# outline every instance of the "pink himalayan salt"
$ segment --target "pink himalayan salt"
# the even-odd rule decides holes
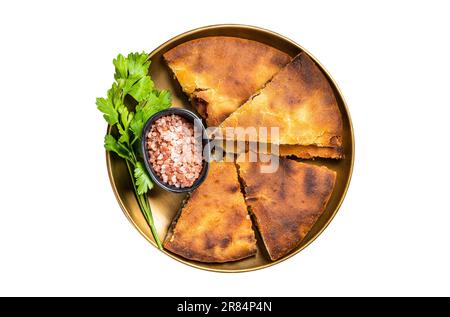
[[[173,114],[159,118],[155,121],[147,135],[147,148],[149,152],[149,161],[157,175],[164,183],[180,188],[191,187],[199,176],[202,170],[202,159],[201,146],[198,146],[196,138],[194,138],[194,131],[193,124],[180,116]]]

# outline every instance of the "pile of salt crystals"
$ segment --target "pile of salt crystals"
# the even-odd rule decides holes
[[[157,175],[163,182],[178,188],[191,187],[202,171],[202,148],[198,141],[194,136],[194,128],[192,123],[180,116],[173,114],[159,118],[155,121],[147,135],[147,146],[149,153],[149,161]]]

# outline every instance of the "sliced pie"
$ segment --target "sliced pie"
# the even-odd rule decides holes
[[[291,60],[288,55],[270,46],[255,41],[232,37],[215,36],[192,40],[175,47],[164,54],[165,59],[184,91],[189,97],[196,110],[204,117],[209,126],[217,126],[227,117],[240,106],[253,94],[257,91]]]
[[[245,187],[246,202],[254,216],[255,220],[263,241],[272,260],[276,260],[286,255],[299,245],[321,215],[325,209],[334,187],[336,178],[336,172],[331,170],[326,167],[302,163],[289,159],[279,158],[279,166],[275,173],[262,173],[261,167],[267,163],[261,163],[268,158],[255,162],[250,162],[242,156],[238,158],[239,174]]]
[[[334,93],[325,76],[313,61],[304,53],[300,53],[284,68],[261,90],[227,118],[220,126],[225,136],[229,138],[226,134],[226,128],[239,128],[265,127],[269,128],[274,127],[279,127],[279,138],[274,138],[268,133],[267,142],[279,144],[285,153],[292,153],[304,151],[304,148],[299,148],[295,146],[311,146],[332,148],[336,149],[330,156],[342,154],[342,119]],[[234,140],[247,141],[247,135],[233,135]],[[262,139],[257,128],[255,139],[261,141]]]
[[[225,262],[239,260],[254,255],[256,251],[256,242],[250,219],[238,179],[235,163],[227,163],[211,162],[207,178],[203,184],[193,192],[181,211],[179,217],[174,221],[164,242],[164,247],[172,252],[188,259],[205,262]]]

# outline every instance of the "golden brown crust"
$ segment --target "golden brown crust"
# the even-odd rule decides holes
[[[179,217],[165,239],[164,247],[169,250],[188,259],[205,262],[225,262],[237,260],[251,256],[256,253],[256,242],[252,226],[238,180],[236,166],[232,163],[223,163],[211,162],[208,176],[204,183],[196,190],[192,194],[183,208]]]
[[[304,53],[300,53],[267,84],[262,90],[233,113],[221,124],[221,128],[232,127],[279,127],[279,140],[271,140],[269,135],[268,143],[272,143],[292,145],[316,145],[322,147],[338,147],[342,145],[342,118],[332,89],[326,78],[310,58]],[[239,140],[244,138],[235,137]]]
[[[232,37],[224,37],[218,36],[201,38],[184,43],[172,49],[164,54],[164,58],[176,77],[184,91],[202,116],[206,118],[207,124],[211,126],[217,126],[269,80],[283,67],[291,60],[287,54],[269,46],[255,41]]]
[[[278,155],[283,157],[292,156],[299,158],[306,159],[322,158],[335,159],[340,159],[344,158],[344,152],[342,147],[320,147],[312,145],[308,146],[298,145],[287,145],[283,144],[278,146]],[[270,152],[273,151],[277,151],[271,147],[274,145],[269,144],[265,144],[259,143],[251,145],[247,143],[244,145],[238,148],[237,144],[225,146],[225,139],[221,143],[216,139],[214,145],[219,147],[219,149],[229,153],[233,153],[238,154],[247,152],[252,145],[255,152],[256,151],[265,154],[276,154],[277,152]]]
[[[293,156],[304,159],[321,158],[337,159],[341,159],[344,157],[343,148],[341,147],[320,147],[312,145],[308,146],[296,145],[283,145],[285,144],[279,146],[279,155],[284,157],[287,156]]]
[[[297,162],[293,160],[280,158],[278,170],[274,173],[266,174],[260,172],[260,167],[263,163],[238,162],[239,168],[239,174],[245,185],[246,201],[255,217],[256,223],[265,245],[272,260],[276,260],[286,255],[301,243],[304,238],[324,211],[333,190],[337,173],[325,167]]]

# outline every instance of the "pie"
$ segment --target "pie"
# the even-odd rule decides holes
[[[179,45],[166,52],[164,58],[182,88],[199,114],[205,119],[208,127],[217,127],[214,142],[215,156],[228,151],[233,162],[211,162],[208,176],[202,185],[192,192],[169,229],[163,245],[166,249],[187,259],[204,262],[220,263],[239,260],[255,255],[257,251],[255,234],[252,228],[253,220],[270,259],[274,261],[284,257],[299,247],[324,212],[333,192],[337,176],[335,171],[324,166],[296,161],[285,156],[294,156],[305,159],[320,158],[340,159],[344,157],[343,144],[343,121],[333,89],[324,74],[310,57],[303,52],[292,59],[286,54],[268,45],[253,41],[234,37],[212,36],[193,40]],[[240,134],[226,135],[228,128],[255,129],[256,135]],[[278,136],[268,133],[264,139],[260,127],[278,128]],[[279,165],[272,173],[264,173],[270,161],[277,161]],[[248,154],[258,152],[259,158],[254,163],[248,160]],[[222,141],[229,141],[233,146],[224,148]],[[271,149],[278,146],[278,157]],[[236,141],[242,141],[238,148]]]
[[[226,138],[231,138],[225,133],[226,128],[278,127],[279,131],[279,138],[274,138],[269,132],[265,141],[269,143],[280,144],[286,154],[303,150],[295,148],[297,145],[336,148],[335,153],[342,153],[342,119],[338,105],[332,89],[325,76],[310,58],[303,52],[298,55],[255,95],[226,119],[220,126]],[[234,140],[245,141],[249,140],[247,135],[233,135]],[[255,139],[261,141],[261,136],[257,128]]]
[[[205,262],[225,262],[239,260],[254,255],[256,251],[256,242],[252,225],[238,180],[235,163],[211,162],[208,175],[203,184],[193,192],[183,207],[178,218],[173,223],[164,242],[164,247],[170,251],[188,259]]]
[[[275,173],[262,173],[261,168],[266,163],[262,163],[263,160],[256,162],[248,162],[247,158],[244,163],[242,155],[237,161],[239,168],[239,175],[244,185],[246,203],[254,216],[256,224],[269,255],[273,261],[283,257],[299,245],[325,210],[332,193],[336,179],[336,172],[331,170],[326,167],[303,163],[284,158],[279,158],[279,167]]]
[[[164,54],[164,58],[184,91],[188,96],[197,112],[206,119],[208,126],[217,126],[248,99],[251,95],[255,93],[292,59],[287,54],[265,44],[250,40],[232,37],[214,36],[192,40],[179,45]]]

